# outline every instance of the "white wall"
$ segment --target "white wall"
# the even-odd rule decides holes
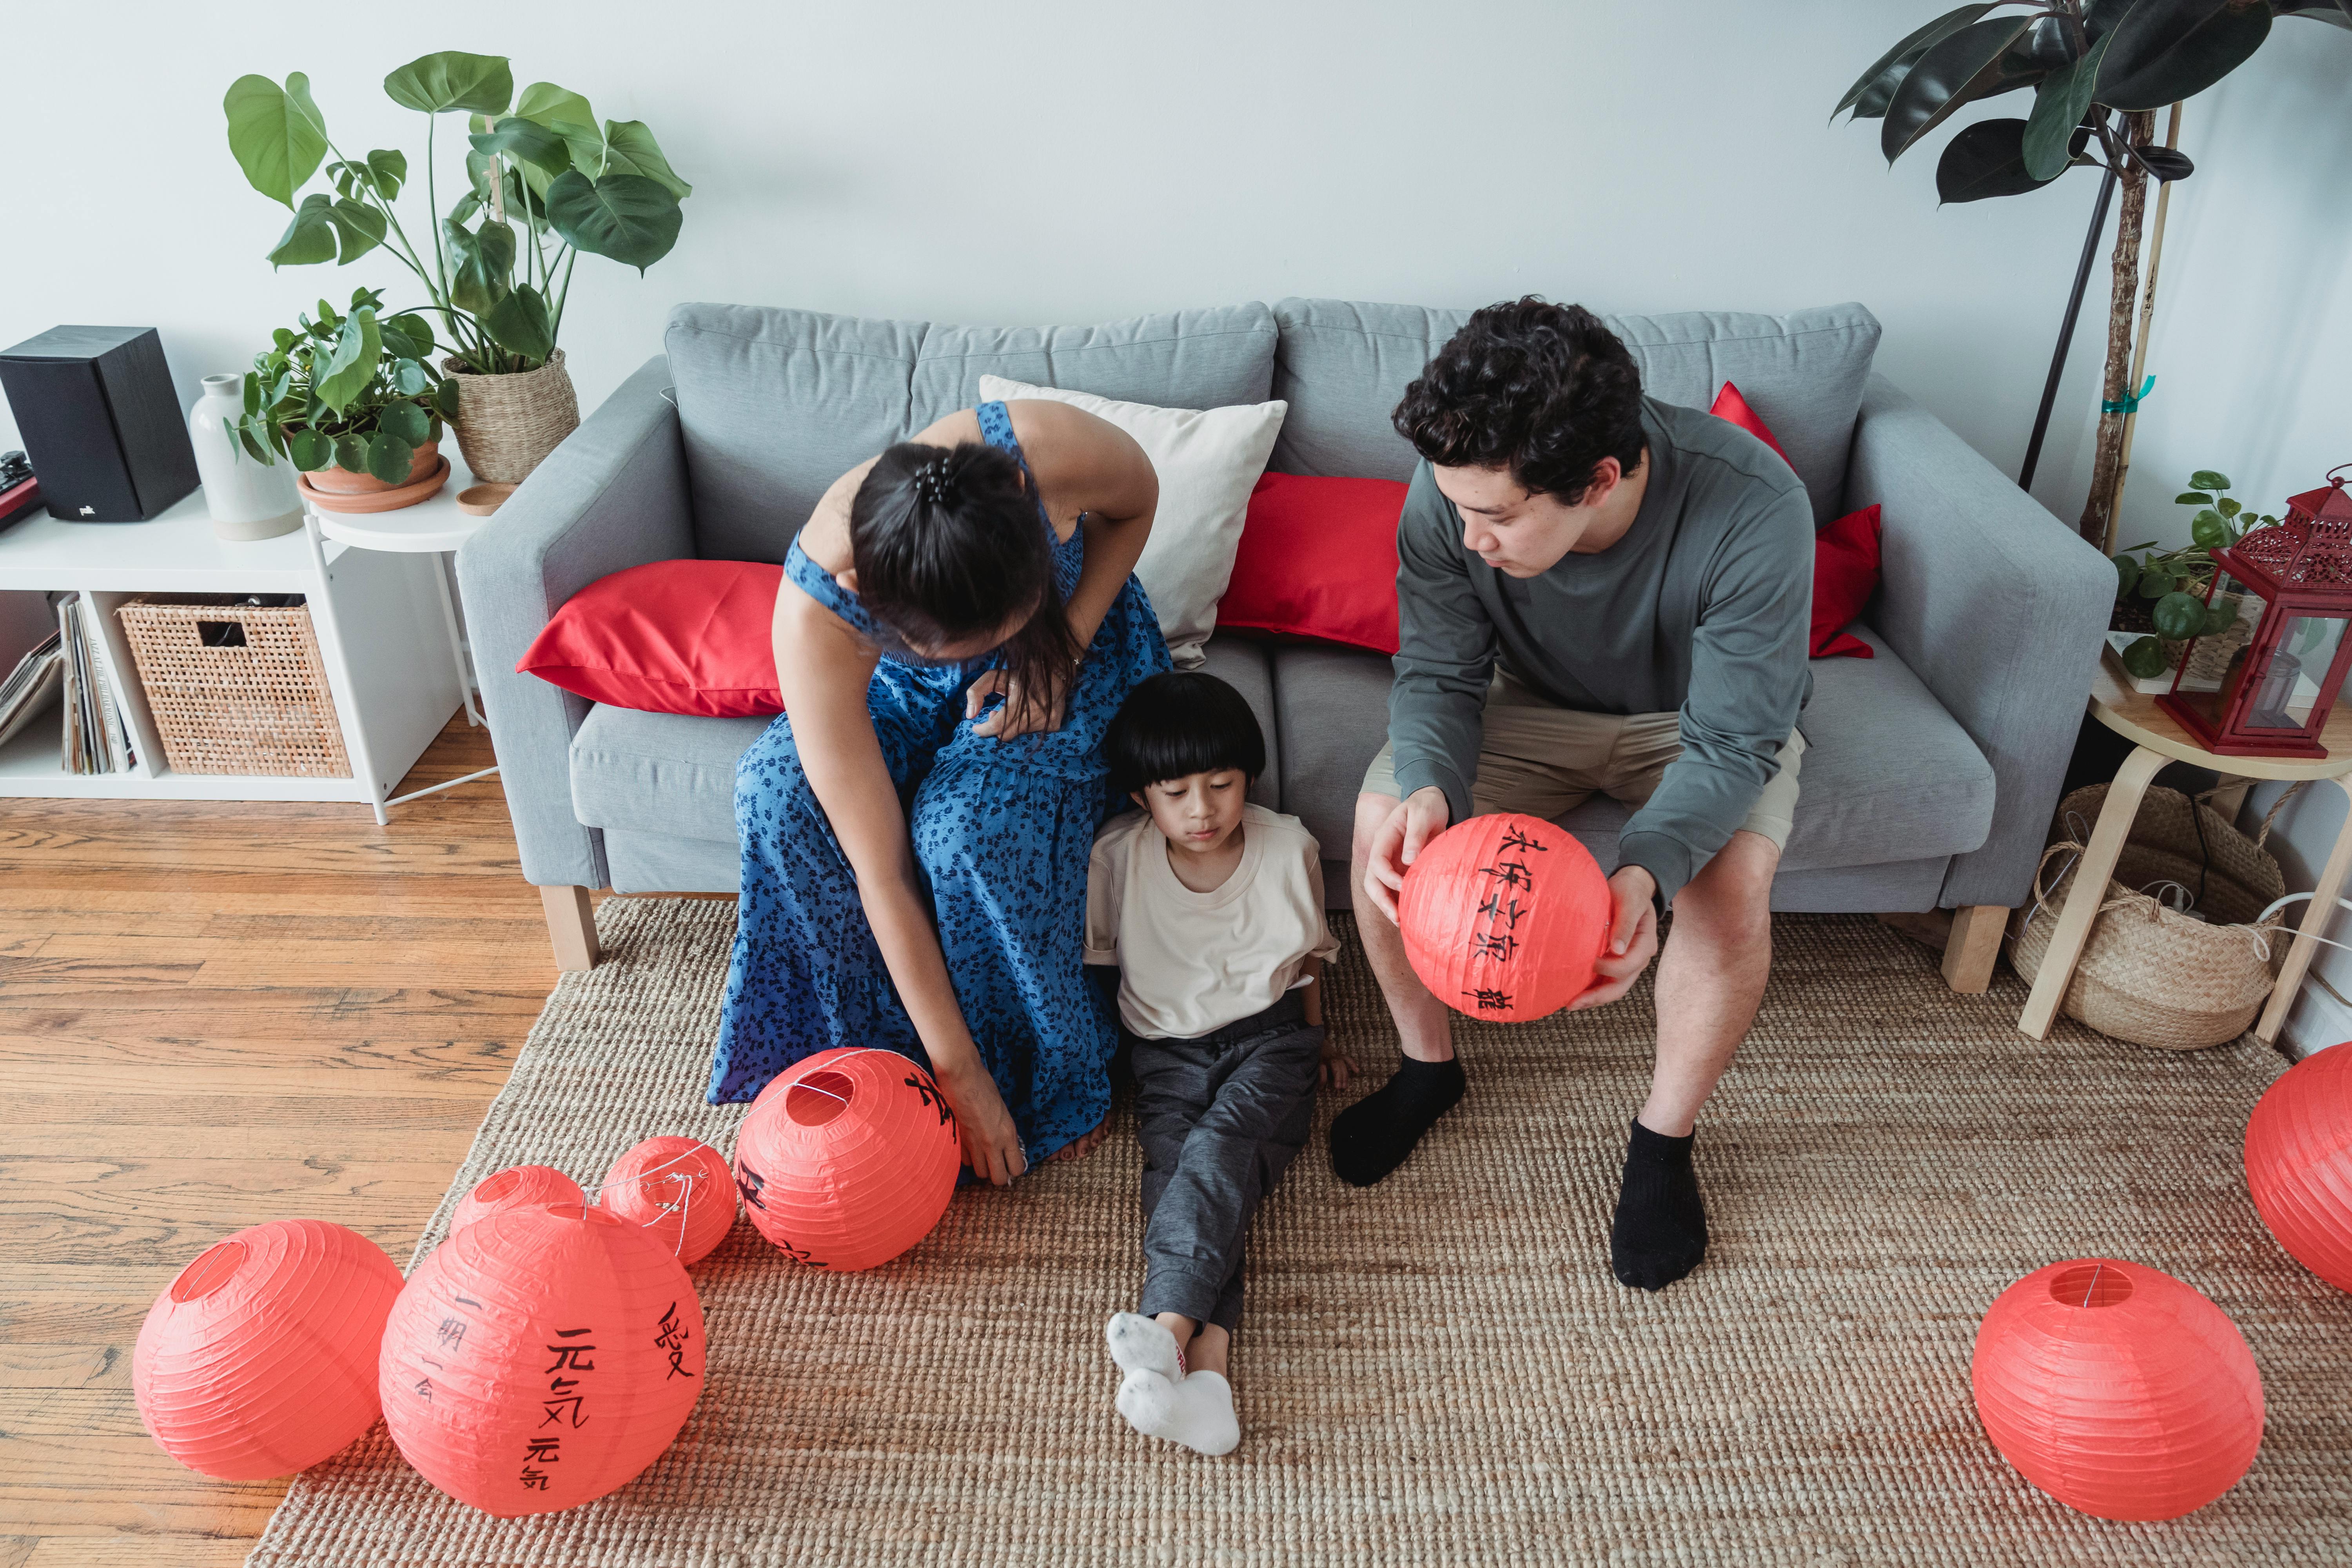
[[[157,324],[187,400],[204,374],[238,368],[293,310],[364,281],[413,300],[389,259],[271,272],[263,259],[288,215],[249,189],[226,152],[218,101],[237,74],[303,69],[340,144],[422,151],[421,121],[383,98],[380,77],[415,54],[449,46],[511,55],[519,84],[547,78],[588,94],[602,116],[646,119],[695,189],[678,249],[644,278],[592,258],[581,267],[564,342],[588,406],[655,351],[671,303],[706,299],[976,322],[1071,321],[1293,293],[1470,306],[1530,289],[1616,311],[1719,307],[1772,311],[1858,298],[1885,322],[1879,364],[2005,469],[2020,461],[2095,184],[2082,171],[2032,196],[1937,210],[1931,148],[1885,170],[1874,126],[1823,123],[1851,76],[1943,0],[1690,0],[1670,6],[1555,0],[1288,5],[1225,0],[1144,7],[1072,0],[621,4],[614,0],[486,0],[387,27],[373,10],[251,1],[226,15],[165,4],[21,6],[8,22],[13,76],[0,168],[16,232],[0,254],[0,345],[62,321]],[[2345,377],[2352,354],[2343,190],[2352,184],[2352,119],[2341,111],[2352,34],[2294,20],[2231,81],[2191,104],[2183,144],[2200,167],[2174,202],[2152,366],[2162,379],[2141,421],[2128,534],[2185,537],[2169,499],[2189,468],[2216,465],[2268,504],[2352,454]],[[2105,243],[2035,493],[2069,521],[2079,511],[2102,344]],[[2328,840],[2339,803],[2313,801],[2289,821],[2290,858]]]

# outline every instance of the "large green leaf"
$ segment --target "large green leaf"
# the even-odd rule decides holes
[[[444,223],[443,232],[451,264],[451,302],[463,310],[481,315],[503,298],[509,286],[516,247],[511,227],[485,218],[478,232],[468,232],[454,223]]]
[[[675,244],[683,220],[678,202],[667,189],[648,177],[633,174],[609,174],[593,183],[574,170],[561,176],[550,185],[547,204],[550,221],[563,239],[583,251],[613,258],[643,270],[667,254]]]
[[[2129,674],[2138,679],[2152,679],[2163,673],[2171,663],[2162,644],[2154,637],[2141,637],[2127,647],[2122,656],[2122,661]]]
[[[333,198],[321,192],[307,195],[287,229],[267,258],[274,267],[321,263],[334,259],[338,250],[337,233],[331,216]]]
[[[331,465],[334,458],[333,444],[331,438],[318,430],[306,427],[293,432],[289,440],[289,454],[296,468],[307,472],[316,471]]]
[[[407,163],[404,153],[398,150],[379,149],[369,153],[366,162],[375,190],[387,201],[396,200],[407,176]]]
[[[1832,110],[1832,119],[1838,113],[1853,108],[1856,119],[1880,116],[1904,74],[1937,41],[1979,18],[1993,6],[1991,3],[1965,5],[1933,20],[1902,38],[1855,80]],[[1865,97],[1874,98],[1874,107],[1862,107]]]
[[[299,72],[289,74],[285,89],[259,75],[242,76],[232,84],[223,100],[231,150],[253,188],[291,208],[294,195],[316,172],[329,146],[321,118],[310,99],[307,77]]]
[[[2151,617],[2158,636],[2168,641],[2185,641],[2203,634],[2207,620],[2207,609],[2202,600],[2188,593],[2176,591],[2168,594],[2155,603],[2151,609]]]
[[[386,220],[381,210],[354,200],[338,199],[331,209],[331,216],[340,244],[338,265],[346,265],[381,243],[386,231]]]
[[[2273,18],[2265,5],[2229,0],[2140,0],[2111,33],[2097,87],[2097,100],[2122,110],[2149,110],[2191,97],[2218,82],[2253,54],[2266,38]]]
[[[380,334],[386,353],[396,358],[422,362],[429,359],[434,342],[432,325],[423,317],[411,311],[379,321]]]
[[[648,128],[641,121],[606,121],[604,132],[607,174],[636,174],[654,180],[679,201],[691,195],[692,187],[675,174]]]
[[[360,309],[345,320],[337,335],[332,352],[314,374],[313,386],[320,400],[337,414],[342,413],[364,390],[376,373],[381,352],[381,340],[373,310]]]
[[[533,362],[544,361],[553,350],[553,336],[546,304],[535,289],[527,286],[513,288],[481,317],[483,324],[499,346]]]
[[[538,82],[527,87],[515,103],[513,113],[551,130],[565,122],[593,129],[596,122],[593,108],[583,96],[550,82]]]
[[[1967,103],[1989,94],[2003,81],[2001,56],[2032,25],[2032,17],[2003,17],[1972,23],[1934,45],[1903,79],[1888,106],[1882,127],[1882,150],[1890,163]]]
[[[2022,148],[2027,121],[2003,118],[1979,121],[1963,128],[1946,147],[1937,163],[1937,182],[1939,197],[1945,203],[1960,203],[2024,194],[2050,182],[2032,175],[2026,167]]]
[[[392,72],[383,82],[387,95],[402,106],[427,113],[459,110],[496,116],[505,114],[513,93],[512,74],[507,58],[453,50],[423,57]]]
[[[476,153],[508,156],[535,167],[552,176],[572,168],[572,149],[562,136],[531,121],[516,115],[499,120],[492,131],[469,134],[469,142]]]
[[[2025,169],[2036,181],[2051,180],[2064,171],[2070,160],[2069,141],[2092,105],[2099,63],[2114,37],[2111,33],[2096,41],[2080,59],[2051,73],[2041,84],[2021,140]]]

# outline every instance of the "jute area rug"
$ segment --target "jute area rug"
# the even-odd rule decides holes
[[[755,1568],[792,1564],[1423,1563],[1927,1564],[2341,1564],[2352,1560],[2352,1300],[2301,1271],[2270,1239],[2246,1199],[2238,1149],[2248,1110],[2282,1064],[2252,1041],[2183,1057],[2109,1042],[2067,1024],[2037,1046],[2012,1027],[2024,993],[2010,977],[1981,998],[1949,994],[1925,952],[1866,918],[1784,918],[1772,984],[1752,1037],[1702,1126],[1698,1153],[1714,1232],[1697,1275],[1654,1298],[1615,1284],[1604,1248],[1627,1122],[1647,1080],[1651,997],[1530,1025],[1465,1028],[1469,1096],[1396,1176],[1361,1192],[1337,1184],[1316,1140],[1257,1223],[1235,1372],[1244,1438],[1232,1457],[1209,1460],[1135,1436],[1117,1416],[1101,1325],[1139,1287],[1138,1152],[1124,1104],[1107,1148],[1082,1165],[1044,1167],[1010,1192],[961,1192],[930,1238],[892,1266],[841,1277],[793,1264],[745,1225],[694,1273],[709,1323],[709,1385],[677,1445],[635,1484],[572,1513],[501,1523],[447,1500],[402,1463],[382,1430],[298,1481],[249,1563],[263,1568],[380,1568],[401,1563]],[[2001,1289],[2043,1263],[2088,1253],[2144,1260],[2206,1291],[2245,1333],[2266,1384],[2269,1430],[2250,1476],[2221,1501],[2172,1524],[2120,1526],[2076,1515],[2032,1489],[1992,1450],[1973,1414],[1967,1373],[1978,1318]],[[592,1184],[621,1150],[654,1132],[693,1132],[727,1150],[742,1110],[700,1100],[734,910],[729,903],[614,900],[601,910],[606,963],[560,983],[422,1246],[438,1243],[455,1194],[507,1163],[549,1162]],[[1353,946],[1331,980],[1330,1020],[1376,1082],[1391,1068],[1394,1037]]]

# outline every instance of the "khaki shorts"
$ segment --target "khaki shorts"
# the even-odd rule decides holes
[[[1507,810],[1554,819],[1601,793],[1636,809],[1646,802],[1682,750],[1677,714],[1671,712],[1619,716],[1561,709],[1499,671],[1487,695],[1473,803],[1476,815]],[[1780,755],[1780,765],[1740,828],[1762,836],[1784,850],[1792,826],[1804,741],[1793,729]],[[1397,796],[1391,746],[1385,743],[1366,772],[1361,792]]]

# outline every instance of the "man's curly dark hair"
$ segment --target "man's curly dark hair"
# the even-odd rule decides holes
[[[1394,426],[1427,461],[1438,466],[1504,468],[1529,493],[1549,493],[1571,506],[1580,503],[1602,457],[1614,457],[1628,474],[1637,468],[1643,447],[1639,371],[1625,346],[1591,312],[1578,305],[1558,305],[1531,295],[1476,310],[1412,383],[1391,416]]]

